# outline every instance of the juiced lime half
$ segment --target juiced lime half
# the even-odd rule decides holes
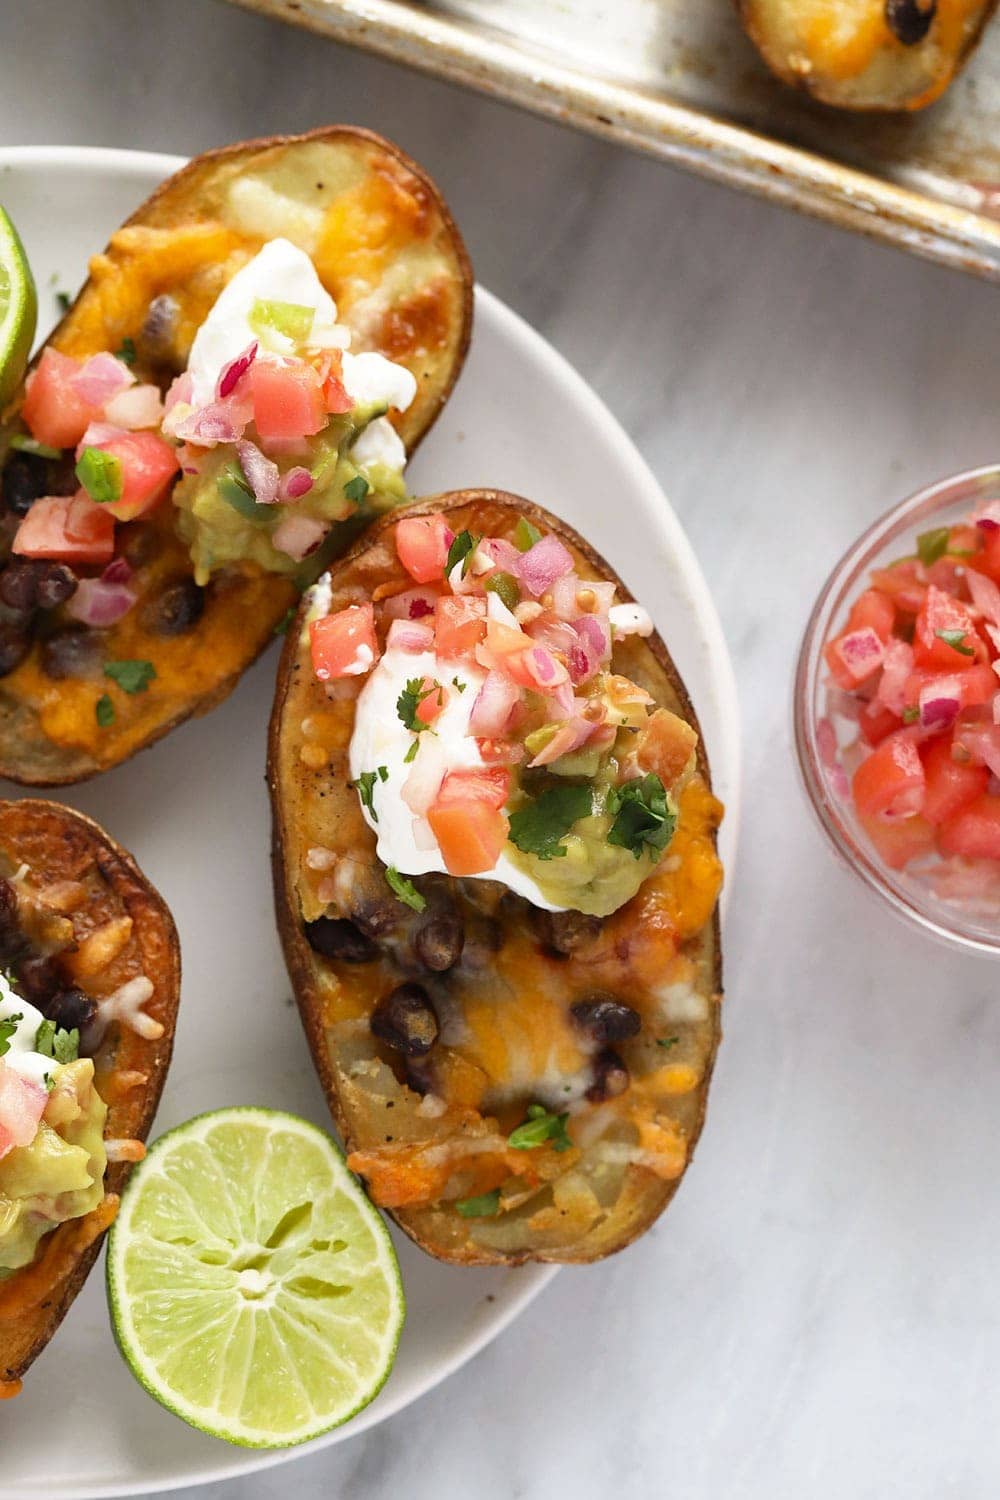
[[[0,407],[4,406],[13,394],[24,375],[35,334],[37,321],[37,295],[34,281],[23,246],[13,224],[4,209],[0,206]]]
[[[332,1138],[299,1117],[263,1109],[229,1108],[197,1117],[157,1140],[129,1182],[109,1240],[107,1282],[112,1319],[121,1351],[139,1381],[159,1402],[195,1427],[233,1443],[254,1448],[285,1447],[305,1442],[348,1420],[374,1398],[392,1367],[406,1310],[397,1260],[384,1224],[346,1167]]]

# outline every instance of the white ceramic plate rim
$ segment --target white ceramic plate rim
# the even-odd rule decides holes
[[[690,543],[655,476],[618,422],[581,375],[532,327],[491,293],[476,285],[477,306],[485,306],[531,363],[546,367],[577,404],[586,408],[593,425],[613,440],[634,488],[632,499],[668,543],[689,588],[716,679],[716,688],[728,730],[726,747],[724,849],[727,868],[733,869],[740,814],[739,713],[735,676],[719,617]],[[365,1432],[405,1408],[462,1367],[510,1325],[558,1272],[558,1266],[535,1266],[521,1295],[511,1295],[486,1326],[467,1338],[450,1357],[443,1358],[417,1387],[394,1399],[390,1385],[379,1400],[351,1422],[302,1447],[272,1452],[235,1451],[231,1462],[215,1464],[201,1472],[188,1471],[170,1488],[178,1489],[240,1477],[309,1454]],[[183,167],[187,158],[175,155],[105,147],[47,145],[0,147],[0,169],[39,170],[76,163],[88,170],[149,181],[154,175],[165,178]],[[163,1490],[162,1482],[139,1480],[109,1485],[64,1486],[49,1492],[71,1500],[90,1500],[94,1497],[139,1495]],[[38,1500],[39,1488],[0,1488],[10,1500],[23,1496]],[[724,912],[730,887],[723,894]]]

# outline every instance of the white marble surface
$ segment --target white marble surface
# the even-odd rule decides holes
[[[347,118],[393,134],[438,177],[462,225],[480,278],[538,326],[577,364],[636,438],[683,518],[720,604],[742,690],[746,744],[745,823],[726,942],[728,1024],[706,1133],[695,1166],[667,1220],[616,1262],[562,1274],[528,1315],[463,1373],[373,1434],[255,1478],[193,1492],[201,1500],[268,1500],[294,1491],[305,1500],[429,1500],[449,1496],[647,1500],[888,1500],[994,1500],[1000,1486],[999,1362],[1000,1007],[995,966],[930,945],[885,913],[828,854],[804,804],[791,757],[787,708],[797,635],[830,560],[881,507],[931,477],[998,457],[995,291],[209,0],[9,0],[0,17],[0,138],[7,142],[78,142],[192,151],[231,139]]]

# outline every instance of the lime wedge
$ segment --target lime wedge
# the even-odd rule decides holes
[[[122,1352],[137,1379],[159,1402],[196,1428],[240,1446],[275,1449],[305,1442],[346,1421],[374,1399],[392,1367],[406,1309],[398,1265],[385,1225],[346,1167],[332,1138],[299,1117],[265,1109],[229,1108],[197,1117],[159,1139],[129,1181],[108,1243],[107,1282],[113,1326]]]
[[[0,409],[8,402],[24,376],[36,330],[37,316],[37,295],[34,281],[23,246],[13,224],[4,209],[0,206]]]

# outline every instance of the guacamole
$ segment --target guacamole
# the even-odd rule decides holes
[[[658,863],[659,855],[653,851],[642,853],[638,859],[629,849],[607,842],[613,819],[606,810],[576,821],[559,842],[566,854],[544,859],[508,843],[506,851],[511,862],[523,870],[536,884],[544,897],[556,906],[600,917],[609,916],[633,897]]]
[[[13,1149],[0,1162],[0,1279],[33,1261],[41,1238],[60,1224],[88,1213],[103,1200],[106,1158],[103,1134],[107,1110],[94,1085],[94,1065],[91,1059],[82,1059],[54,1069],[52,1093],[36,1136],[29,1146]]]
[[[307,582],[313,577],[315,552],[302,564],[271,541],[276,529],[291,517],[321,522],[324,528],[359,527],[408,497],[401,472],[379,461],[360,465],[350,455],[357,437],[385,408],[373,408],[333,419],[319,438],[310,441],[309,455],[277,458],[279,471],[283,475],[293,468],[308,467],[313,487],[299,499],[285,504],[261,505],[253,497],[232,446],[223,444],[199,458],[197,472],[184,474],[173,491],[173,501],[178,509],[177,530],[190,550],[197,584],[204,585],[215,569],[236,563],[251,563],[266,571],[290,576],[305,571]]]

